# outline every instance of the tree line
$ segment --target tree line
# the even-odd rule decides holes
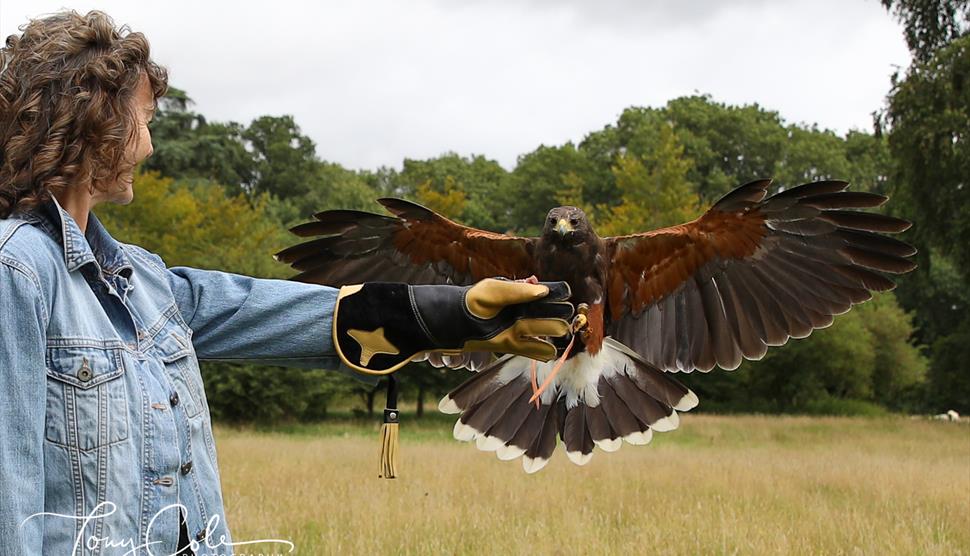
[[[920,269],[898,279],[899,287],[838,317],[833,326],[769,351],[762,361],[745,363],[734,372],[693,373],[682,378],[706,400],[700,410],[830,413],[878,413],[886,411],[970,411],[970,318],[967,314],[970,267],[970,153],[965,138],[970,129],[970,43],[966,0],[933,2],[883,0],[903,25],[914,63],[905,73],[894,76],[885,106],[875,111],[873,129],[840,135],[817,126],[787,123],[778,113],[757,105],[730,106],[705,95],[679,97],[660,107],[629,107],[613,122],[589,133],[578,144],[542,145],[520,156],[511,171],[483,156],[449,152],[427,160],[404,159],[401,168],[350,169],[318,157],[316,146],[291,116],[262,116],[247,124],[212,121],[194,110],[188,94],[175,88],[162,100],[152,127],[155,151],[135,180],[135,201],[130,207],[99,207],[98,213],[115,236],[159,253],[169,265],[186,265],[275,278],[289,277],[288,268],[273,261],[270,254],[297,241],[285,229],[329,208],[379,211],[378,196],[409,198],[465,224],[494,231],[535,235],[550,207],[567,204],[583,207],[600,235],[622,234],[679,223],[696,217],[729,189],[756,178],[773,177],[777,188],[823,179],[847,179],[854,189],[891,195],[885,210],[916,223],[902,238],[918,246]],[[203,369],[210,406],[216,419],[269,421],[323,418],[333,399],[356,395],[370,411],[377,388],[332,372],[205,363]],[[401,373],[406,394],[422,408],[468,375],[414,364]]]

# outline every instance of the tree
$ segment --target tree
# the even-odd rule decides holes
[[[926,403],[928,409],[970,407],[970,344],[967,340],[970,323],[967,308],[970,303],[970,196],[970,147],[967,140],[970,127],[970,35],[968,29],[970,6],[966,0],[884,0],[883,4],[892,10],[904,25],[906,38],[913,57],[913,63],[902,78],[895,74],[885,110],[877,122],[888,128],[889,148],[895,163],[892,183],[899,213],[915,222],[913,237],[919,247],[921,271],[901,280],[899,294],[906,306],[915,309],[919,338],[931,346]]]
[[[896,190],[919,223],[918,232],[947,256],[951,256],[961,268],[970,269],[970,181],[970,52],[970,35],[959,39],[942,49],[927,63],[913,65],[904,79],[896,84],[891,92],[886,113],[890,127],[889,146],[896,163]]]
[[[693,162],[684,156],[684,148],[678,143],[671,125],[661,122],[657,146],[640,157],[629,152],[618,156],[612,170],[621,199],[618,205],[603,208],[597,228],[600,235],[618,235],[640,232],[682,223],[695,218],[701,212],[694,186],[686,179]]]
[[[937,50],[967,33],[970,16],[970,4],[965,0],[882,0],[883,6],[890,10],[903,25],[906,42],[915,61],[922,63],[930,60]]]
[[[687,157],[695,162],[687,179],[696,185],[698,194],[704,202],[710,203],[737,185],[755,179],[775,176],[778,165],[784,156],[788,135],[777,112],[764,110],[756,104],[737,107],[715,102],[708,96],[691,96],[670,100],[663,109],[627,109],[618,122],[621,138],[625,136],[629,149],[642,154],[649,143],[645,130],[656,129],[656,119],[671,122]]]
[[[266,196],[257,198],[252,206],[242,195],[229,196],[222,186],[205,181],[176,180],[160,176],[155,171],[136,175],[134,183],[135,199],[129,206],[99,205],[96,211],[105,224],[119,240],[136,244],[158,254],[169,264],[218,269],[255,276],[280,277],[288,274],[284,266],[275,262],[270,256],[282,247],[285,237],[278,224],[268,217],[266,211],[268,200]]]
[[[166,96],[160,99],[158,111],[150,126],[153,138],[154,154],[143,163],[143,168],[170,177],[207,179],[224,185],[235,193],[248,189],[254,177],[255,164],[242,139],[243,127],[236,123],[210,123],[202,115],[188,110],[193,101],[180,89],[170,88]]]
[[[251,187],[247,192],[252,196],[267,192],[284,200],[305,195],[313,188],[313,180],[318,162],[313,141],[302,133],[291,115],[283,116],[262,116],[256,119],[243,131],[242,136],[251,150],[255,163],[255,178]]]
[[[967,347],[970,343],[970,329],[965,322],[961,328],[937,340],[933,346],[934,357],[929,372],[928,398],[924,404],[930,411],[941,412],[952,409],[965,414],[970,412],[970,372],[967,372]]]
[[[875,295],[872,300],[855,309],[859,312],[864,325],[871,334],[875,356],[872,378],[872,399],[884,406],[898,410],[902,409],[907,410],[917,409],[921,401],[919,389],[925,382],[928,361],[913,341],[913,316],[902,309],[893,294],[885,293]]]
[[[541,146],[534,151],[520,157],[506,188],[498,193],[509,208],[511,228],[524,235],[538,235],[549,210],[559,205],[558,200],[563,193],[578,187],[585,194],[590,193],[597,182],[595,178],[597,174],[595,164],[585,154],[570,142],[560,147]],[[592,196],[591,200],[595,203],[596,197]]]
[[[468,196],[456,186],[454,178],[448,174],[439,190],[434,187],[430,179],[418,184],[414,196],[417,202],[436,212],[452,219],[459,219],[465,208]]]
[[[506,199],[496,193],[503,189],[509,173],[495,161],[479,155],[465,157],[449,152],[438,157],[426,160],[404,159],[402,172],[392,174],[392,194],[412,199],[423,204],[441,206],[447,216],[454,218],[469,226],[496,231],[506,231],[508,227],[508,215]]]

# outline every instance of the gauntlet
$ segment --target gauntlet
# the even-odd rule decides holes
[[[566,282],[541,282],[536,284],[498,279],[485,279],[471,286],[433,285],[410,285],[402,283],[376,282],[341,287],[333,319],[333,339],[339,358],[353,370],[370,374],[387,374],[398,370],[420,353],[431,351],[453,354],[468,351],[485,351],[516,354],[543,361],[555,359],[556,347],[545,338],[570,334],[570,320],[575,309],[567,300],[571,292]]]

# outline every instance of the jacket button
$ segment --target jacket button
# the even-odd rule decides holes
[[[82,358],[82,362],[81,366],[76,373],[79,380],[83,382],[89,381],[93,376],[92,370],[89,365],[87,358]]]
[[[206,531],[207,530],[203,529],[196,534],[195,538],[199,541],[203,541],[206,537]]]
[[[187,474],[191,471],[193,464],[191,460],[181,466],[180,470],[183,475]]]
[[[170,399],[170,403],[173,408],[179,404],[179,397],[177,392],[173,392],[171,395]]]

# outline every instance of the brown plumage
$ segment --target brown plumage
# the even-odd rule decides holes
[[[380,199],[393,217],[354,211],[326,211],[292,230],[302,237],[324,236],[281,251],[276,257],[300,271],[296,279],[336,286],[370,280],[467,284],[492,276],[568,281],[573,291],[572,302],[589,304],[589,334],[579,339],[564,368],[542,395],[539,410],[527,403],[532,390],[530,361],[510,355],[495,361],[443,399],[440,409],[461,414],[454,435],[506,459],[522,456],[526,471],[540,470],[554,450],[556,432],[563,439],[569,459],[580,464],[587,462],[595,445],[605,451],[615,450],[623,439],[636,445],[648,442],[653,432],[677,427],[677,412],[692,409],[698,399],[668,373],[737,368],[743,359],[760,359],[767,349],[831,324],[834,316],[894,285],[885,275],[912,271],[914,247],[884,235],[908,229],[909,223],[893,217],[857,210],[881,206],[888,198],[876,194],[846,191],[847,182],[821,181],[795,187],[766,198],[770,180],[758,180],[739,187],[718,200],[710,210],[692,222],[643,233],[600,239],[581,210],[572,206],[551,209],[539,238],[512,237],[462,226],[416,204],[396,199]],[[540,383],[553,365],[538,364]]]

